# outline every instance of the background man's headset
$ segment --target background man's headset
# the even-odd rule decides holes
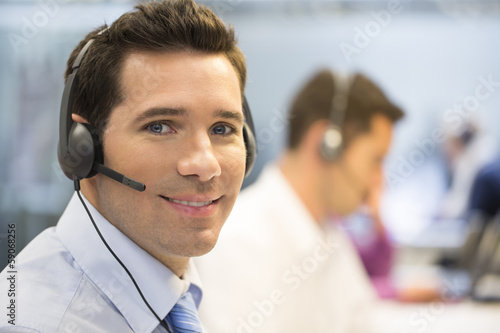
[[[129,276],[144,302],[155,317],[167,331],[171,332],[164,320],[160,318],[148,303],[131,273],[110,247],[102,235],[80,194],[80,187],[79,180],[92,177],[98,172],[140,192],[145,191],[145,185],[105,166],[101,139],[96,128],[90,124],[76,123],[72,121],[72,110],[74,94],[78,84],[78,70],[84,57],[95,39],[90,39],[79,53],[73,64],[71,73],[66,80],[61,104],[60,115],[58,158],[61,168],[66,176],[74,182],[75,189],[95,229],[105,246]],[[243,129],[243,134],[246,150],[246,161],[245,178],[251,172],[256,158],[257,148],[254,132],[254,127],[249,106],[244,96],[243,101],[244,124]],[[106,29],[97,34],[102,34]]]
[[[354,76],[347,74],[338,74],[332,73],[334,86],[333,93],[329,115],[329,124],[323,136],[323,137],[320,149],[321,155],[326,161],[335,161],[341,156],[343,148],[343,143],[344,139],[342,129],[347,108],[350,90],[355,78]]]

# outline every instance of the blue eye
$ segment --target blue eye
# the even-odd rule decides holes
[[[230,126],[221,124],[216,126],[212,129],[212,133],[218,135],[227,135],[233,132],[233,130]]]
[[[156,134],[162,134],[168,132],[172,130],[170,126],[164,123],[159,123],[159,122],[157,123],[153,123],[149,125],[148,126],[149,131],[150,131]]]

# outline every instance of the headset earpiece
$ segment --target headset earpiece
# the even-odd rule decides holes
[[[340,128],[332,124],[330,124],[324,133],[321,146],[321,154],[323,158],[327,161],[333,161],[337,159],[341,155],[342,151],[342,147],[343,137],[342,132]]]
[[[334,161],[338,159],[342,153],[344,140],[342,130],[344,119],[348,104],[348,100],[350,89],[353,79],[351,76],[346,74],[342,75],[336,75],[332,72],[333,86],[334,84],[333,95],[329,115],[329,124],[324,132],[320,148],[320,152],[323,159],[327,161]]]
[[[252,117],[248,103],[246,98],[244,95],[243,100],[243,111],[245,120],[243,128],[243,134],[246,151],[246,160],[245,177],[247,177],[251,172],[255,163],[256,158],[257,154],[257,145],[255,135],[255,131]]]
[[[68,137],[67,146],[68,144],[68,152],[64,157],[60,155],[60,149],[58,156],[59,162],[64,173],[70,179],[79,179],[89,178],[95,175],[97,172],[92,169],[94,161],[103,164],[103,159],[102,146],[96,129],[91,124],[78,123],[74,123],[71,128]]]
[[[91,168],[94,162],[103,163],[103,158],[102,145],[96,128],[89,124],[83,123],[75,123],[70,131],[68,143],[70,151],[75,152],[82,158],[81,163],[74,170],[73,174],[82,179],[93,177],[97,172]]]
[[[255,163],[257,152],[256,142],[255,137],[252,131],[247,123],[245,123],[243,129],[243,134],[245,143],[246,151],[246,160],[245,177],[247,177],[251,172]]]

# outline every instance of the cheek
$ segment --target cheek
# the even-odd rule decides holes
[[[175,169],[175,158],[171,157],[178,154],[173,151],[169,151],[160,145],[149,143],[128,141],[124,138],[123,140],[115,140],[105,147],[105,163],[108,167],[112,168],[128,177],[147,184],[149,180],[157,179],[162,177],[167,173]],[[111,155],[107,151],[113,152]]]
[[[218,155],[218,160],[222,170],[226,174],[230,181],[238,184],[238,190],[241,185],[244,176],[246,161],[246,152],[245,148],[242,144],[241,146],[235,146],[230,148],[222,149]]]
[[[371,163],[367,157],[360,155],[355,158],[352,155],[353,158],[346,159],[344,166],[345,170],[342,174],[343,183],[347,186],[348,190],[350,196],[354,195],[359,196],[366,192],[368,185],[371,172]]]
[[[366,183],[366,182],[371,175],[374,167],[374,160],[373,156],[375,148],[371,145],[367,144],[363,147],[359,147],[350,158],[349,162],[349,166],[353,172],[352,173],[358,178],[360,182]]]
[[[130,138],[125,137],[121,135],[110,129],[108,129],[104,138],[104,159],[106,164],[111,165],[119,166],[124,165],[128,165],[135,155],[137,150]]]

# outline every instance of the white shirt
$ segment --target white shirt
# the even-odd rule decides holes
[[[210,253],[195,260],[204,288],[204,296],[200,306],[200,317],[210,332],[237,333],[284,332],[288,333],[321,332],[335,333],[340,332],[368,332],[370,324],[368,317],[369,310],[376,298],[374,291],[351,242],[335,224],[323,228],[315,221],[282,174],[276,165],[266,166],[258,181],[241,193],[231,214],[219,237],[218,244]]]
[[[46,230],[36,237],[16,258],[14,273],[8,266],[0,275],[0,302],[2,308],[14,299],[16,308],[15,313],[15,326],[8,323],[9,317],[2,313],[0,321],[0,332],[69,332],[73,333],[108,332],[124,333],[129,332],[166,332],[144,303],[127,274],[106,248],[96,232],[76,193],[69,203],[57,226]],[[195,267],[191,262],[183,278],[179,278],[165,266],[141,248],[112,225],[87,201],[85,201],[98,227],[110,246],[130,271],[148,301],[159,317],[163,319],[173,307],[181,295],[189,289],[198,305],[201,299],[202,292]],[[15,275],[15,297],[7,297],[10,283],[6,278]]]

